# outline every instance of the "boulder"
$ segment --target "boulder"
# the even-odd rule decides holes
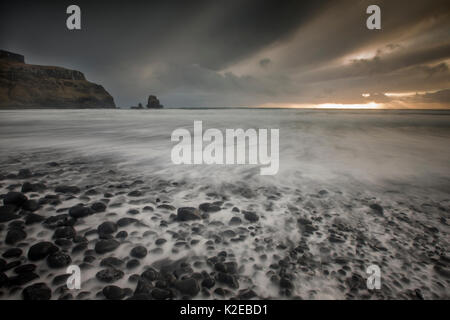
[[[102,291],[103,295],[109,300],[120,300],[124,298],[125,297],[125,293],[123,289],[117,286],[111,285],[107,285],[109,286],[104,287]]]
[[[18,207],[22,206],[28,199],[23,193],[19,192],[8,192],[5,196],[3,200],[4,205],[14,205]]]
[[[182,208],[178,208],[177,213],[176,220],[179,221],[187,221],[201,219],[201,214],[200,216],[199,210],[193,207],[180,207]]]
[[[44,283],[37,283],[27,287],[22,291],[22,295],[25,301],[26,300],[50,300],[52,293],[50,288]]]
[[[104,239],[106,240],[101,240],[97,242],[95,246],[95,250],[98,254],[102,254],[113,251],[121,244],[119,242],[113,239]]]
[[[62,268],[67,266],[70,265],[71,261],[71,257],[67,254],[61,251],[58,251],[51,254],[47,257],[47,263],[50,268]]]
[[[58,251],[58,247],[56,247],[53,243],[49,242],[40,242],[36,244],[32,246],[31,246],[28,252],[28,259],[32,261],[35,261],[40,260],[45,258],[52,253]]]

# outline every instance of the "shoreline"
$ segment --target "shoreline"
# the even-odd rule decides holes
[[[45,283],[54,299],[103,299],[107,297],[119,299],[180,299],[189,298],[318,299],[325,298],[348,299],[384,299],[449,298],[445,286],[449,261],[444,250],[438,253],[437,249],[449,246],[445,236],[450,228],[444,214],[449,200],[427,204],[423,212],[420,206],[421,200],[394,193],[391,200],[379,193],[376,200],[361,194],[348,205],[349,198],[339,190],[322,190],[316,193],[272,186],[246,189],[245,185],[224,185],[220,194],[204,185],[192,188],[192,181],[163,180],[157,176],[149,178],[122,172],[115,166],[114,161],[93,157],[58,160],[58,154],[49,150],[43,153],[22,153],[1,166],[1,194],[21,192],[25,182],[30,182],[33,190],[23,193],[27,198],[35,200],[40,207],[33,212],[22,209],[13,212],[14,219],[0,223],[0,252],[14,255],[4,259],[7,267],[2,272],[8,277],[2,289],[2,298],[15,299],[22,297],[22,290],[36,283]],[[366,266],[378,262],[383,273],[382,290],[368,290],[365,286]],[[81,291],[68,290],[63,282],[66,267],[73,264],[80,266],[82,276]],[[59,260],[50,254],[36,261],[29,259],[30,247],[43,242],[51,242],[57,249]],[[11,230],[23,230],[16,233],[17,240],[11,245],[4,242]],[[184,217],[180,218],[180,207],[185,209]],[[401,204],[395,197],[405,200],[409,203]],[[28,270],[18,273],[17,268]],[[437,219],[441,211],[443,219]]]

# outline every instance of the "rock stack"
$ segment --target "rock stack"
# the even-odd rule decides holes
[[[159,100],[158,99],[155,95],[150,95],[148,99],[147,108],[152,109],[158,109],[163,108],[163,105],[161,105]]]

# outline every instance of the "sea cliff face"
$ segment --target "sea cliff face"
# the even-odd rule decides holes
[[[71,70],[59,67],[34,65],[26,64],[23,56],[16,54],[0,50],[0,108],[111,108],[115,108],[114,98],[100,85],[87,81],[83,73],[75,70]]]

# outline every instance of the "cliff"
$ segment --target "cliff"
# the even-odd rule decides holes
[[[26,64],[23,56],[5,51],[0,50],[0,108],[111,108],[115,108],[115,104],[111,95],[100,85],[87,81],[83,73],[59,67],[32,65]]]

